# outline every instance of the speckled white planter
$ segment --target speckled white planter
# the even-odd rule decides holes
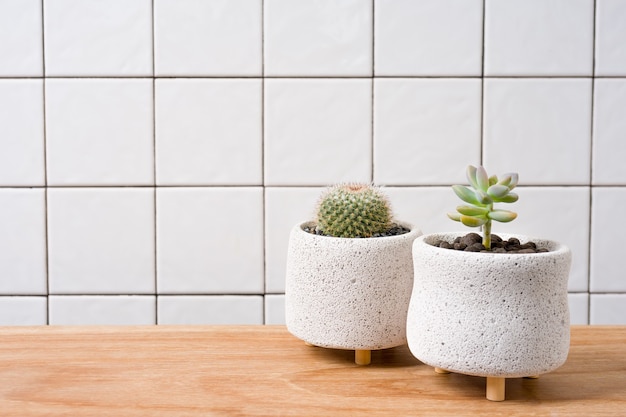
[[[377,350],[406,344],[406,319],[413,282],[412,242],[422,233],[411,225],[403,224],[412,231],[400,236],[354,239],[319,236],[303,231],[304,223],[295,226],[291,232],[288,251],[285,300],[287,328],[292,334],[310,344],[322,347],[355,350]]]
[[[571,258],[570,249],[556,242],[532,238],[540,247],[547,247],[551,252],[535,254],[505,254],[471,253],[439,248],[430,244],[441,239],[451,242],[462,233],[425,235],[415,240],[413,248],[415,279],[407,322],[407,334],[409,347],[414,356],[423,362],[437,368],[469,375],[506,378],[538,375],[552,371],[563,364],[568,354],[570,333],[567,288]],[[522,243],[528,241],[528,237],[516,236]],[[511,237],[503,234],[504,239]]]

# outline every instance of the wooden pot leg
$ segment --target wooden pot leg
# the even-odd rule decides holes
[[[451,372],[447,370],[441,368],[435,367],[434,370],[436,373],[441,374],[448,374]]]
[[[305,341],[305,345],[311,347],[315,346],[314,345],[310,343]]]
[[[486,386],[486,398],[491,401],[505,401],[505,378],[499,377],[487,377]]]
[[[355,350],[355,363],[358,365],[369,365],[371,362],[371,351],[369,350]]]
[[[535,375],[531,376],[527,376],[523,378],[532,379],[538,379],[539,377],[539,375]]]

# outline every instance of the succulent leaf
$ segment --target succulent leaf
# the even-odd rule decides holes
[[[475,189],[479,189],[478,183],[476,177],[477,172],[477,168],[471,165],[469,165],[466,171],[466,175],[471,187]]]
[[[447,216],[452,220],[460,222],[461,220],[461,214],[457,213],[447,213]]]
[[[490,186],[488,190],[487,189],[487,194],[492,197],[497,199],[503,197],[509,192],[509,188],[506,186],[498,184],[497,184]]]
[[[500,180],[499,179],[498,184],[508,187],[511,182],[512,178],[512,174],[504,174]]]
[[[486,216],[489,211],[488,209],[483,207],[467,206],[459,206],[458,205],[457,210],[460,214],[468,216]]]
[[[509,188],[509,190],[511,190],[516,187],[518,183],[519,177],[517,173],[512,173],[511,176],[511,181],[508,186]]]
[[[465,226],[472,227],[478,227],[483,225],[489,220],[485,217],[483,217],[469,216],[461,215],[461,221]]]
[[[484,206],[492,204],[493,202],[492,198],[485,192],[481,190],[477,190],[476,193],[478,200],[479,204]]]
[[[489,177],[489,186],[492,186],[498,183],[498,177],[495,175],[491,175],[493,176]]]
[[[489,179],[486,171],[483,166],[479,166],[476,170],[476,180],[478,187],[477,186],[478,189],[486,192],[489,186]]]
[[[487,214],[488,218],[501,222],[509,222],[513,220],[517,217],[517,214],[513,212],[506,210],[494,210]]]
[[[481,204],[477,197],[475,192],[464,186],[459,185],[455,185],[451,187],[453,190],[460,199],[470,204],[477,205],[481,205]]]
[[[519,198],[518,194],[514,193],[508,193],[508,194],[497,200],[497,202],[508,203],[512,203],[516,202]]]

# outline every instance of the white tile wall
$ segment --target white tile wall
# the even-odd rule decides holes
[[[0,296],[0,326],[11,325],[46,325],[48,316],[47,311],[47,297],[19,296]]]
[[[146,79],[52,79],[46,81],[46,132],[48,185],[146,185],[154,184],[153,94],[151,81]]]
[[[145,325],[156,324],[155,313],[155,296],[127,296],[123,295],[89,296],[61,296],[51,295],[49,299],[49,324],[54,325]]]
[[[490,76],[542,76],[546,75],[561,76],[575,75],[592,76],[594,25],[594,0],[510,0],[506,1],[492,0],[485,0],[485,45],[484,74]]]
[[[483,0],[375,0],[375,75],[380,76],[478,76],[482,75],[483,31]]]
[[[623,325],[626,320],[626,296],[623,294],[591,294],[590,311],[590,324],[607,325]]]
[[[626,50],[623,46],[626,41],[626,25],[623,24],[626,19],[626,3],[621,0],[596,0],[596,25],[595,48],[595,71],[596,75],[607,76],[626,76]]]
[[[157,280],[159,293],[193,294],[198,293],[231,294],[242,293],[263,294],[263,191],[261,187],[238,187],[234,188],[166,188],[157,190]]]
[[[372,76],[372,35],[373,29],[372,0],[318,0],[314,2],[307,0],[264,0],[264,70],[266,76]]]
[[[156,76],[262,76],[262,2],[257,0],[155,0],[154,5],[154,26],[155,72]]]
[[[262,185],[262,83],[260,79],[179,79],[157,79],[155,88],[156,98],[155,112],[156,130],[156,177],[158,185]]]
[[[265,296],[265,324],[285,324],[285,299],[284,295],[270,294]]]
[[[626,205],[626,188],[620,187],[595,187],[592,193],[592,200],[593,204],[591,216],[592,223],[591,237],[590,284],[592,292],[617,292],[626,293],[626,258],[620,250],[621,238],[626,232],[626,224],[618,218],[622,216],[615,213],[620,213]]]
[[[44,0],[44,24],[45,70],[47,76],[148,76],[153,74],[152,39],[152,11],[151,0],[107,0],[106,2],[94,0]]]
[[[43,80],[37,79],[0,80],[0,126],[2,126],[0,137],[0,186],[45,186],[44,141],[44,121]]]
[[[43,76],[42,23],[42,0],[5,0],[0,3],[0,58],[0,76],[24,77],[29,76]]]
[[[259,296],[158,296],[158,324],[215,324],[219,325],[232,324],[263,324],[263,297]]]
[[[593,163],[592,182],[598,185],[626,185],[626,170],[623,165],[626,158],[626,146],[624,146],[624,132],[626,132],[626,78],[618,79],[599,79],[595,81],[594,96],[593,149],[592,153]]]
[[[552,184],[567,185],[590,184],[591,107],[591,91],[592,83],[590,79],[551,78],[547,79],[516,79],[487,79],[484,83],[484,163],[491,171],[503,173],[512,171],[523,173],[524,184]]]
[[[386,186],[397,218],[414,224],[425,232],[468,230],[444,216],[459,203],[449,186],[464,181],[465,165],[484,163],[490,172],[520,171],[520,201],[511,207],[520,218],[494,229],[560,239],[573,250],[570,305],[572,323],[626,323],[623,251],[614,238],[626,232],[618,215],[626,202],[626,147],[623,142],[626,116],[626,7],[623,0],[318,0],[0,0],[0,324],[283,323],[285,253],[291,227],[309,218],[323,186],[342,181],[372,181]]]
[[[368,79],[270,79],[265,81],[264,141],[265,145],[265,185],[324,185],[337,181],[367,181],[371,180],[372,162],[371,148],[372,114],[372,81]]]
[[[0,294],[47,294],[46,231],[45,191],[41,189],[0,189],[0,254]]]
[[[481,127],[481,79],[423,79],[395,78],[375,80],[374,97],[374,179],[376,183],[395,185],[428,184],[447,184],[465,181],[464,171],[457,168],[466,165],[468,161],[478,161],[480,157]]]
[[[48,212],[48,255],[49,289],[51,294],[149,294],[155,292],[154,190],[149,188],[53,188],[48,190],[47,208]]]

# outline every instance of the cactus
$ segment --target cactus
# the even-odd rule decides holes
[[[503,222],[509,222],[518,217],[516,213],[505,210],[494,209],[493,205],[498,202],[507,203],[512,203],[518,200],[518,195],[511,192],[516,186],[518,182],[518,173],[504,174],[500,180],[496,175],[489,177],[483,166],[476,167],[469,165],[466,173],[472,189],[459,185],[452,186],[454,192],[463,201],[471,205],[457,206],[457,213],[448,213],[448,217],[453,220],[458,221],[469,227],[482,227],[483,235],[483,244],[487,250],[491,250],[491,226],[492,220]]]
[[[349,183],[336,185],[330,188],[322,195],[318,204],[317,217],[318,229],[324,234],[329,236],[349,238],[362,237],[371,237],[376,234],[385,233],[391,226],[391,212],[388,200],[378,187],[366,184]]]

